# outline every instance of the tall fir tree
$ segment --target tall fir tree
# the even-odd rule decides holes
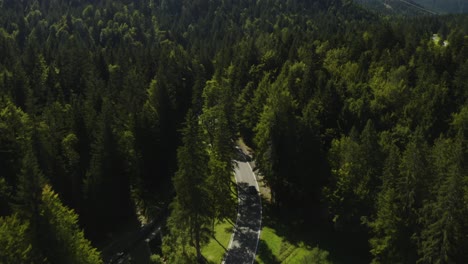
[[[419,263],[461,263],[468,258],[468,254],[465,249],[468,244],[468,220],[466,216],[468,213],[468,208],[464,200],[464,189],[467,185],[465,177],[466,170],[463,168],[464,156],[462,144],[462,140],[460,137],[454,140],[441,138],[437,140],[433,148],[431,158],[432,172],[436,175],[430,190],[431,196],[425,203],[421,211],[420,221],[422,225],[421,238],[419,242]]]
[[[231,194],[232,178],[234,167],[234,149],[235,136],[233,127],[231,126],[233,115],[228,113],[228,109],[233,109],[229,106],[233,100],[229,94],[228,87],[221,85],[216,81],[208,81],[203,93],[204,104],[203,107],[203,112],[200,118],[206,140],[208,144],[209,154],[209,176],[207,180],[208,187],[211,191],[210,195],[212,204],[216,217],[220,220],[233,217],[235,202]]]
[[[84,236],[84,232],[80,228],[78,224],[78,215],[72,210],[63,205],[58,196],[49,185],[45,185],[42,190],[41,197],[41,203],[39,207],[42,220],[42,232],[45,232],[47,235],[43,237],[42,246],[44,255],[47,257],[47,261],[51,263],[89,264],[103,264],[100,254]]]
[[[209,158],[206,149],[206,142],[203,141],[202,132],[197,116],[189,109],[186,119],[185,128],[182,130],[183,144],[178,150],[178,169],[173,179],[176,196],[171,205],[172,212],[168,220],[169,235],[164,239],[165,249],[163,254],[167,254],[170,262],[181,263],[190,263],[194,260],[203,263],[203,257],[201,253],[201,248],[208,240],[212,233],[210,227],[213,217],[213,211],[210,205],[210,191],[206,183],[209,172],[208,164]],[[195,250],[194,254],[189,253],[191,252],[190,246]]]
[[[396,188],[398,192],[400,204],[402,211],[401,217],[402,221],[402,236],[400,242],[403,247],[401,255],[403,262],[412,263],[416,262],[418,258],[417,249],[417,243],[421,228],[419,224],[418,216],[424,200],[426,199],[428,194],[426,192],[432,176],[429,169],[428,154],[429,150],[427,144],[422,136],[421,132],[415,132],[403,153],[401,163],[399,167],[400,175]]]
[[[34,263],[34,259],[32,253],[32,249],[31,238],[29,232],[29,222],[21,219],[15,214],[13,215],[4,217],[0,217],[0,248],[3,248],[0,252],[0,263]]]
[[[399,263],[403,262],[402,254],[405,250],[404,245],[401,240],[405,238],[403,227],[402,209],[399,205],[401,202],[397,187],[400,175],[399,170],[399,166],[401,162],[401,155],[399,149],[394,145],[387,146],[387,157],[384,165],[382,177],[382,186],[377,196],[375,207],[376,212],[373,220],[368,223],[372,235],[370,241],[371,250],[370,251],[373,256],[372,263]]]

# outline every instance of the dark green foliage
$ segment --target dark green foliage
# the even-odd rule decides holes
[[[468,224],[466,217],[468,208],[466,207],[464,193],[466,190],[466,173],[466,161],[463,156],[463,150],[461,138],[460,137],[454,140],[438,138],[432,150],[431,161],[435,178],[431,187],[430,196],[421,210],[422,214],[421,219],[423,229],[421,233],[421,238],[419,248],[421,258],[418,262],[425,263],[454,263],[463,262],[467,255],[465,248],[468,244],[468,240],[466,236]]]
[[[30,238],[28,236],[28,230],[29,226],[27,222],[20,220],[17,215],[11,215],[13,216],[0,217],[0,245],[3,250],[0,253],[0,263],[33,263],[32,250],[32,246],[30,242]]]
[[[370,251],[375,263],[440,263],[461,262],[466,259],[467,202],[468,192],[466,171],[468,122],[468,18],[464,15],[406,17],[406,14],[422,14],[397,1],[386,1],[395,12],[406,13],[391,19],[368,11],[348,1],[305,0],[215,1],[198,0],[128,1],[24,1],[0,0],[0,213],[5,231],[8,227],[25,234],[24,239],[14,238],[6,230],[4,242],[19,249],[4,254],[29,262],[95,262],[95,252],[84,239],[77,222],[97,245],[139,216],[148,217],[173,200],[164,252],[171,262],[191,263],[201,259],[200,248],[209,236],[214,220],[233,217],[235,202],[230,194],[236,140],[240,137],[254,150],[256,168],[270,189],[276,210],[306,225],[334,222],[333,229],[336,233],[351,232],[359,241],[369,240]],[[42,196],[45,185],[49,186],[46,205]],[[50,236],[43,233],[40,228],[50,230]],[[65,242],[71,247],[54,246]],[[75,250],[82,245],[85,253]]]
[[[234,120],[233,105],[233,99],[229,89],[230,85],[226,81],[219,83],[215,79],[207,82],[202,95],[204,104],[202,109],[203,113],[199,118],[205,133],[204,139],[208,144],[209,160],[208,164],[209,170],[209,176],[206,181],[207,187],[211,190],[210,195],[211,203],[217,219],[221,220],[228,219],[232,219],[235,205],[231,192],[232,182],[232,177],[235,165],[233,161],[235,154],[234,144],[236,137],[236,128]]]
[[[173,112],[170,105],[170,101],[167,89],[160,82],[153,80],[147,90],[148,97],[143,106],[141,113],[137,118],[135,132],[136,139],[135,146],[140,151],[139,163],[141,176],[141,180],[153,188],[159,188],[166,187],[160,183],[167,181],[167,175],[174,165],[170,164],[170,160],[165,161],[163,157],[174,151],[170,148],[174,146],[175,135],[171,133],[174,129],[173,121],[170,117]]]
[[[258,149],[257,161],[259,169],[261,170],[272,189],[272,195],[273,201],[277,204],[281,204],[283,198],[287,191],[285,185],[288,166],[284,163],[289,162],[284,158],[288,154],[282,152],[292,145],[293,136],[290,133],[294,132],[295,119],[293,114],[297,105],[289,90],[285,83],[284,76],[280,76],[277,82],[270,88],[266,102],[258,123],[255,128],[256,136],[254,142]]]
[[[189,111],[186,118],[185,128],[182,131],[183,146],[179,147],[177,155],[178,159],[178,169],[173,179],[176,195],[171,205],[172,209],[172,213],[168,220],[168,226],[170,234],[164,239],[164,253],[168,255],[170,260],[183,263],[190,263],[189,258],[202,261],[201,246],[206,243],[211,233],[210,226],[212,219],[214,213],[210,204],[210,192],[207,183],[209,172],[208,162],[209,158],[203,137],[202,131],[197,118],[192,111]],[[195,248],[195,256],[192,255],[190,247]],[[188,259],[184,261],[176,259],[185,257],[185,255]]]
[[[103,101],[103,111],[100,117],[106,121],[101,121],[102,126],[96,132],[96,140],[93,145],[89,171],[87,171],[83,186],[84,198],[86,206],[85,216],[87,219],[88,228],[96,235],[100,235],[115,230],[123,219],[126,219],[131,212],[131,207],[129,198],[130,194],[130,187],[129,172],[126,167],[125,153],[119,147],[121,143],[118,140],[120,135],[116,134],[116,129],[113,121],[114,117],[109,102]]]
[[[57,194],[55,194],[49,185],[45,185],[42,191],[40,213],[42,218],[43,226],[41,226],[41,231],[44,234],[42,243],[48,246],[43,246],[44,250],[44,255],[47,256],[47,261],[51,263],[65,263],[88,264],[97,264],[102,263],[99,252],[91,246],[90,241],[85,239],[83,231],[78,227],[78,215],[72,210],[63,206]]]
[[[388,261],[396,263],[404,261],[400,253],[405,251],[406,242],[404,244],[405,234],[403,228],[403,221],[402,216],[403,212],[403,208],[399,206],[400,200],[400,196],[397,187],[399,180],[399,165],[401,161],[401,155],[398,149],[395,145],[389,145],[386,150],[388,154],[384,165],[382,177],[382,190],[379,192],[375,206],[376,210],[375,219],[368,223],[373,236],[370,240],[371,252],[374,257],[373,263],[383,263]]]

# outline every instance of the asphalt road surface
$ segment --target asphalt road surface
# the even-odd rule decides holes
[[[257,181],[250,165],[247,161],[247,155],[241,155],[245,158],[239,158],[235,171],[235,175],[238,188],[238,197],[239,201],[238,208],[238,213],[233,235],[229,244],[223,263],[228,264],[235,264],[252,263],[254,262],[261,230],[261,222],[262,214],[261,199],[259,193],[259,189]]]

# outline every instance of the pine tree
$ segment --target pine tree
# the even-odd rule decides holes
[[[296,102],[287,88],[284,77],[280,76],[268,93],[268,99],[261,113],[259,121],[254,130],[256,134],[254,141],[257,148],[256,160],[258,168],[265,177],[266,181],[271,188],[272,200],[278,207],[285,200],[287,192],[285,184],[287,182],[286,178],[289,173],[289,163],[286,158],[288,155],[288,149],[296,123],[294,112],[297,106]]]
[[[396,189],[399,196],[400,205],[402,212],[401,216],[402,222],[401,232],[402,236],[399,242],[404,250],[401,254],[402,261],[408,263],[414,263],[417,259],[417,241],[421,228],[418,224],[418,215],[424,201],[427,197],[426,189],[431,180],[431,174],[429,170],[428,155],[428,148],[427,144],[422,137],[420,132],[416,132],[406,147],[402,157],[402,161],[399,167],[400,173],[400,177],[397,182]]]
[[[436,179],[431,187],[431,196],[425,203],[422,209],[421,221],[423,226],[419,246],[420,259],[417,261],[420,263],[461,263],[467,257],[466,248],[468,244],[468,238],[466,237],[468,224],[468,209],[464,201],[464,184],[462,139],[454,140],[439,138],[432,149],[431,162]]]
[[[381,181],[382,169],[382,165],[384,161],[382,153],[381,148],[378,141],[379,137],[374,127],[372,120],[368,120],[360,136],[360,144],[361,152],[363,156],[361,161],[362,163],[363,171],[361,175],[362,181],[364,187],[367,191],[366,197],[362,199],[368,202],[365,206],[367,209],[367,215],[372,215],[373,204],[376,199],[378,187],[382,185]]]
[[[2,216],[10,214],[10,208],[9,204],[11,199],[11,188],[7,183],[5,179],[5,178],[0,177],[0,216]]]
[[[399,165],[401,161],[401,156],[398,148],[394,145],[388,146],[388,155],[384,165],[381,190],[377,197],[376,205],[375,206],[376,210],[375,219],[368,223],[372,234],[370,241],[371,252],[374,257],[372,263],[402,263],[402,254],[405,244],[401,243],[401,239],[405,237],[403,233],[402,208],[399,206],[400,202],[400,198],[397,187],[397,183],[400,177],[399,170]]]
[[[148,97],[137,120],[137,126],[135,131],[136,141],[136,145],[140,154],[140,161],[142,169],[142,179],[144,183],[155,188],[161,187],[162,177],[167,174],[170,166],[168,162],[164,162],[164,156],[173,151],[169,150],[171,138],[175,135],[170,135],[172,130],[170,122],[170,103],[166,88],[155,80],[150,83],[147,93]]]
[[[25,155],[22,162],[22,168],[18,178],[18,183],[15,198],[14,207],[20,216],[31,221],[33,230],[36,231],[37,225],[39,222],[39,209],[41,190],[45,180],[44,176],[37,163],[36,157],[30,149]]]
[[[0,263],[34,263],[34,259],[32,253],[32,247],[31,240],[29,234],[29,225],[28,221],[21,220],[15,213],[15,215],[4,217],[0,217],[0,248],[3,250],[0,250]]]
[[[330,207],[335,217],[335,224],[342,229],[342,224],[352,224],[348,227],[359,231],[361,221],[366,219],[373,214],[374,204],[380,184],[380,176],[382,172],[381,164],[383,161],[377,134],[373,126],[373,122],[369,120],[360,136],[354,128],[350,132],[350,136],[333,141],[329,154],[329,158],[332,171],[332,189],[326,188],[326,195],[330,203]]]
[[[339,229],[348,228],[355,228],[359,225],[360,219],[360,206],[368,191],[362,183],[361,175],[362,170],[360,157],[362,156],[359,143],[354,140],[350,137],[343,136],[341,139],[332,141],[332,145],[329,152],[329,160],[331,168],[331,184],[324,189],[325,196],[329,204],[329,209],[333,217],[335,227]]]
[[[79,229],[78,220],[78,216],[73,210],[68,208],[63,205],[58,196],[49,185],[45,185],[42,191],[41,197],[40,214],[42,219],[43,227],[41,231],[47,234],[43,238],[42,244],[43,252],[49,262],[54,263],[87,264],[99,264],[103,263],[98,252],[84,236],[83,231]]]
[[[175,259],[177,253],[182,251],[190,259],[190,249],[186,249],[188,245],[195,249],[196,259],[201,263],[203,259],[201,252],[202,245],[206,243],[212,232],[209,227],[212,222],[213,216],[212,208],[209,204],[210,200],[210,192],[206,183],[209,172],[208,165],[208,156],[206,150],[206,143],[202,141],[202,133],[198,119],[190,110],[187,115],[185,127],[182,131],[183,144],[178,150],[178,169],[173,179],[176,196],[171,205],[172,212],[168,220],[169,237],[165,239],[165,243],[166,253],[170,259]],[[181,259],[179,263],[185,263]]]
[[[87,226],[95,236],[103,235],[107,232],[110,232],[119,227],[119,221],[126,221],[131,211],[129,184],[129,177],[125,169],[125,164],[117,138],[114,126],[114,117],[110,102],[105,101],[98,125],[98,130],[96,134],[96,139],[92,147],[92,154],[89,168],[86,174],[83,186],[84,195],[86,206],[85,217]]]
[[[208,143],[209,155],[209,169],[210,173],[207,182],[211,191],[210,195],[212,206],[218,220],[222,220],[233,216],[235,202],[230,194],[231,190],[232,177],[234,169],[234,165],[233,161],[234,155],[234,143],[235,137],[232,125],[232,115],[229,111],[232,98],[229,95],[228,87],[219,85],[218,81],[208,81],[203,93],[204,104],[203,109],[203,113],[200,117],[204,130],[206,139]]]
[[[6,181],[10,185],[15,187],[18,183],[18,175],[22,166],[22,160],[26,152],[30,147],[32,123],[28,115],[22,111],[19,107],[15,106],[10,100],[0,99],[0,167],[1,169],[0,174]]]

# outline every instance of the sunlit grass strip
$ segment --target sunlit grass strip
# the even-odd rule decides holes
[[[322,250],[318,248],[312,248],[302,243],[296,244],[289,243],[284,237],[277,235],[275,230],[269,227],[264,227],[261,234],[261,240],[257,255],[256,262],[260,264],[291,263],[308,263],[312,264],[317,263],[323,263],[321,264],[331,263],[328,259],[328,252]]]
[[[215,239],[212,238],[206,246],[202,248],[202,253],[209,263],[215,263],[217,264],[221,262],[223,258],[230,240],[231,235],[233,228],[232,224],[227,222],[220,223],[216,223],[215,228]]]
[[[215,238],[211,238],[209,243],[202,248],[202,254],[206,259],[210,263],[214,263],[219,264],[223,259],[230,241],[233,230],[233,226],[234,222],[232,223],[227,221],[222,222],[216,222],[214,229],[215,234],[214,235]],[[237,187],[233,184],[231,187],[232,191],[231,194],[237,202]],[[234,173],[231,180],[235,183]],[[236,216],[237,214],[237,207],[232,210],[236,210]]]

